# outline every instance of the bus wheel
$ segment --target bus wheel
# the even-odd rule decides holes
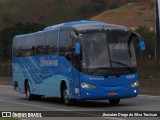
[[[109,99],[110,104],[114,105],[119,104],[120,100],[121,99]]]
[[[34,100],[35,99],[35,95],[31,94],[30,91],[30,87],[28,82],[26,82],[25,89],[26,98],[29,100]]]
[[[69,92],[66,85],[65,85],[63,89],[62,97],[65,104],[68,105],[72,105],[72,101],[69,97]]]

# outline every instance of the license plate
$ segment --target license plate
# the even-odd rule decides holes
[[[117,92],[109,92],[108,94],[109,96],[113,96],[117,95]]]

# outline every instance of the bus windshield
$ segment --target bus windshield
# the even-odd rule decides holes
[[[88,32],[81,34],[80,33],[80,37],[82,45],[82,69],[88,69],[86,70],[93,69],[91,70],[95,71],[95,69],[105,69],[124,68],[131,68],[136,67],[136,61],[135,57],[134,46],[132,42],[128,47],[128,43],[130,36],[131,33],[126,31],[122,31],[118,30],[120,31],[109,31],[109,34],[105,31]]]
[[[108,41],[109,45],[109,52],[111,61],[111,65],[113,68],[122,67],[128,66],[129,67],[136,67],[136,61],[134,47],[133,43],[132,42],[129,46],[128,44],[129,38],[130,40],[130,35],[131,33],[127,31],[113,30],[115,31],[111,31],[109,37]]]
[[[82,63],[83,68],[92,68],[107,67],[107,68],[110,67],[109,56],[108,51],[108,47],[107,40],[105,32],[90,32],[92,33],[87,33],[82,35],[81,37],[82,43],[82,52],[83,56]]]

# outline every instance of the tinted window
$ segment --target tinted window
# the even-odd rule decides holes
[[[16,56],[18,51],[17,40],[15,37],[13,40],[13,56]]]
[[[35,34],[35,43],[33,43],[33,49],[32,47],[33,51],[36,47],[36,54],[46,54],[46,47],[45,49],[46,45],[45,47],[47,35],[46,37],[47,34],[45,33],[37,33],[39,34]],[[34,39],[34,38],[33,37],[33,39]]]
[[[47,32],[46,46],[47,52],[49,54],[51,54],[52,52],[52,54],[57,52],[57,48],[58,34],[58,30],[53,30],[55,31],[51,31]]]
[[[52,54],[57,52],[57,48],[58,34],[58,30],[53,30],[55,31],[41,32],[34,34],[32,34],[16,38],[15,38],[13,42],[14,56],[24,56],[37,55],[48,54]]]
[[[18,37],[20,38],[15,38],[13,43],[14,47],[14,56],[24,56],[25,55],[26,43],[25,39],[27,38],[23,37]]]
[[[25,51],[24,49],[25,55],[24,53],[25,56],[34,55],[35,53],[35,51],[33,51],[33,47],[35,44],[35,35],[28,35],[30,36],[26,36],[25,39],[25,45],[27,46],[24,47]]]
[[[61,35],[60,40],[60,55],[62,55],[66,57],[69,55],[70,57],[72,54],[72,38],[70,37],[71,29],[67,28],[63,28],[60,35]]]
[[[106,68],[110,67],[109,56],[107,47],[108,47],[107,39],[106,37],[106,33],[104,32],[96,32],[98,31],[94,32],[85,33],[81,35],[80,36],[82,43],[82,50],[83,48],[82,52],[83,56],[82,63],[83,68],[89,68],[93,69],[98,68],[103,68],[101,67],[105,68],[106,66]]]

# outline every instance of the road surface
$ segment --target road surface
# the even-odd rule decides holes
[[[60,100],[61,99],[49,98],[44,98],[40,100],[36,101],[29,101],[26,99],[24,94],[22,94],[18,93],[13,90],[13,86],[10,86],[0,85],[0,111],[24,111],[36,111],[34,112],[41,111],[39,112],[46,111],[52,111],[50,112],[57,111],[53,113],[60,117],[38,118],[20,118],[18,119],[25,120],[32,120],[36,119],[39,120],[43,119],[47,120],[64,120],[62,119],[69,120],[107,120],[152,120],[156,120],[160,119],[160,117],[98,117],[103,113],[97,111],[102,111],[106,112],[111,111],[109,112],[116,111],[122,111],[120,112],[126,111],[130,112],[131,111],[142,111],[140,112],[149,111],[160,111],[160,96],[139,95],[139,96],[135,98],[125,99],[121,100],[120,104],[115,106],[116,105],[110,105],[108,101],[107,100],[99,101],[78,101],[73,105],[75,106],[67,106],[63,104]],[[63,113],[68,114],[66,113],[73,114],[73,117],[63,117]],[[76,116],[83,116],[81,117],[74,117]]]

